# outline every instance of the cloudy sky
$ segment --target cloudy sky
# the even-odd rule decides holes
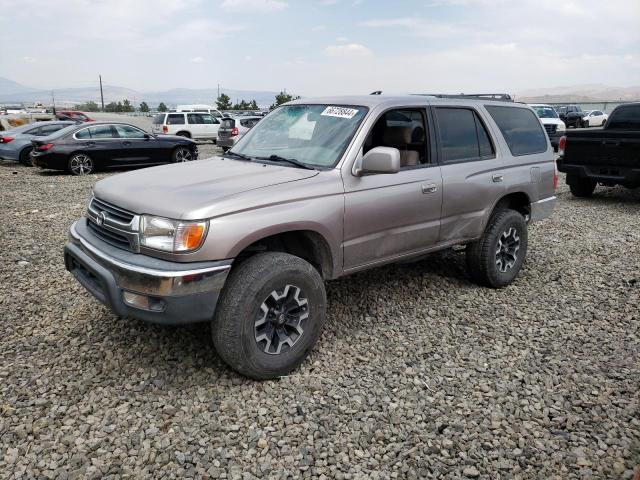
[[[640,85],[640,0],[212,0],[3,0],[0,12],[0,75],[30,86],[49,88],[92,86],[99,72],[106,83],[146,91],[181,87],[194,88],[214,88],[218,82],[227,88],[261,90],[283,89],[303,95],[366,93],[379,89],[388,92],[514,91],[549,86],[600,83],[617,86]]]

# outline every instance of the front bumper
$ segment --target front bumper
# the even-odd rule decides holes
[[[557,200],[556,196],[552,196],[538,201],[531,204],[531,211],[530,222],[537,221],[550,217],[555,207]]]
[[[187,263],[171,262],[125,251],[94,238],[89,239],[90,235],[83,224],[83,219],[71,225],[69,239],[64,248],[65,266],[84,287],[101,302],[110,307],[117,315],[133,317],[156,323],[169,324],[183,324],[212,320],[219,295],[231,267],[231,261]],[[126,302],[123,295],[127,292],[150,298],[150,308],[140,308]]]

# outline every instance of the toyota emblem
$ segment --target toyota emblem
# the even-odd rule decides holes
[[[98,214],[96,217],[96,221],[97,225],[102,226],[104,222],[106,219],[106,213],[103,211],[99,213]]]

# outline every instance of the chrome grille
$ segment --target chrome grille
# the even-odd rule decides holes
[[[114,246],[135,252],[139,252],[139,216],[131,212],[98,199],[94,197],[91,201],[87,210],[87,225],[90,231],[100,239]]]

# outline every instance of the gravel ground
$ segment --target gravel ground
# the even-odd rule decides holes
[[[499,292],[474,286],[465,274],[462,253],[437,254],[417,263],[385,267],[328,283],[328,323],[316,350],[296,373],[279,381],[255,382],[242,378],[224,366],[212,349],[207,325],[167,328],[118,317],[97,302],[65,271],[61,255],[69,224],[82,215],[93,183],[107,174],[76,178],[0,162],[0,288],[0,310],[4,332],[0,339],[0,476],[10,478],[138,478],[146,476],[169,478],[471,478],[516,479],[631,478],[640,460],[640,271],[640,192],[601,188],[591,200],[573,199],[563,185],[554,217],[531,227],[528,263],[515,284]],[[202,145],[202,158],[216,148]]]

